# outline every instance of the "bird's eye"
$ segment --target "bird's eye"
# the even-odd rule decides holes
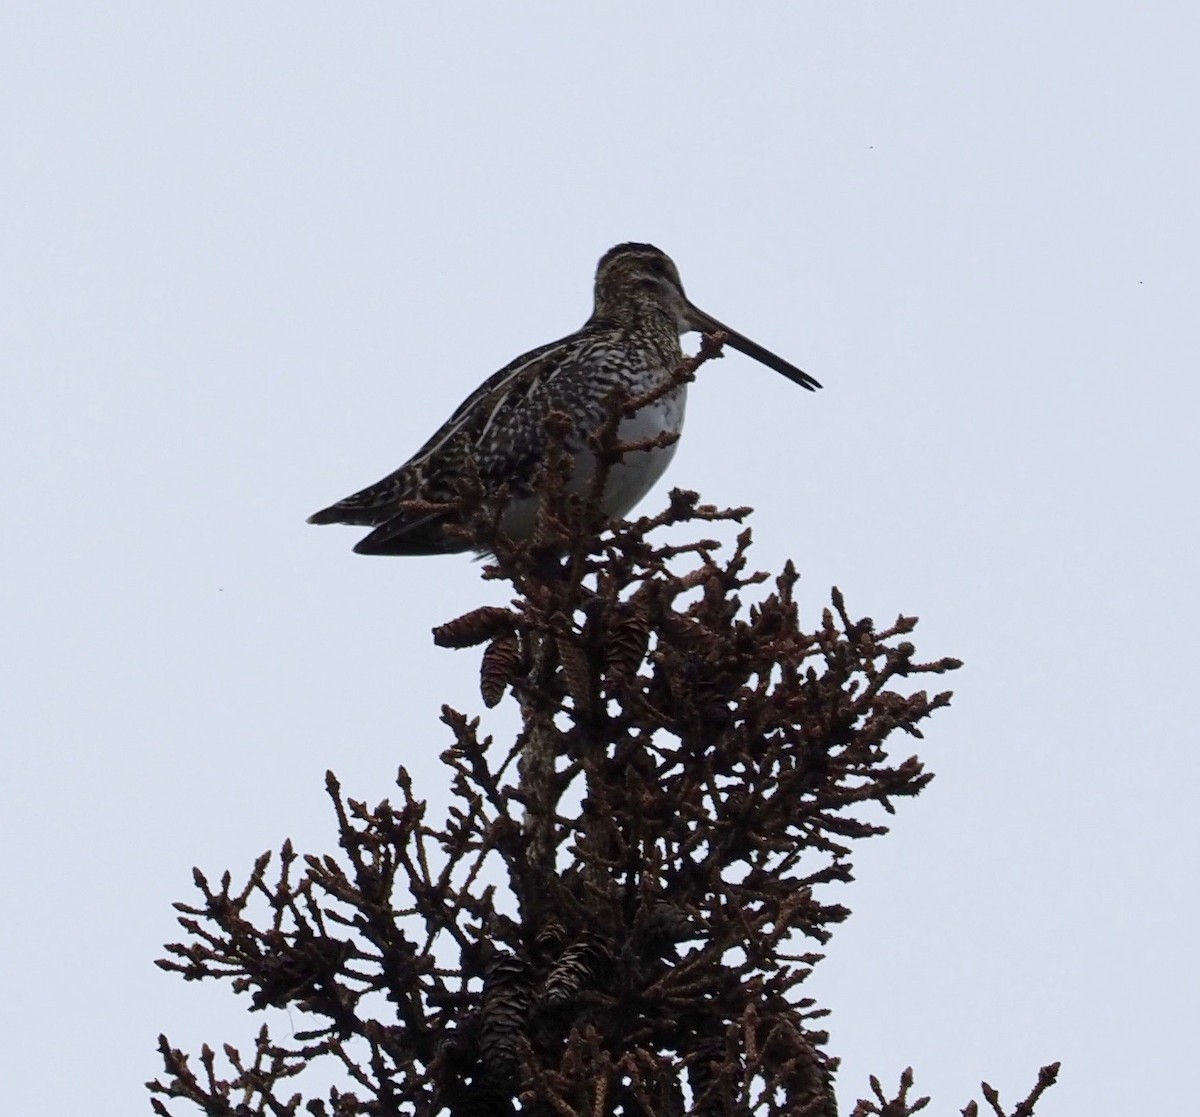
[[[666,261],[652,260],[649,266],[649,272],[664,290],[676,290],[679,284],[678,278],[674,275]]]

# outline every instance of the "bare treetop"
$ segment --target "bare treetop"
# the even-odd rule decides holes
[[[183,1098],[206,1113],[410,1114],[494,1117],[519,1111],[558,1116],[836,1115],[825,1013],[802,989],[824,945],[849,911],[840,901],[855,840],[886,833],[882,820],[933,778],[904,746],[951,694],[922,690],[921,681],[959,666],[955,659],[920,660],[910,639],[915,617],[880,625],[852,614],[836,588],[827,607],[805,622],[791,563],[773,580],[749,567],[750,530],[728,547],[708,538],[676,543],[682,529],[728,535],[749,509],[716,510],[677,490],[662,513],[628,523],[601,515],[602,475],[585,494],[573,494],[561,428],[544,468],[535,530],[516,545],[502,536],[496,502],[466,482],[453,498],[472,545],[494,554],[484,576],[511,583],[511,606],[479,608],[435,630],[436,644],[479,649],[482,703],[518,702],[522,731],[504,745],[482,732],[479,716],[443,708],[451,740],[443,756],[454,797],[447,819],[434,820],[402,767],[395,796],[373,807],[345,795],[331,772],[327,780],[338,823],[338,854],[300,857],[287,842],[277,857],[262,855],[243,886],[195,873],[200,901],[178,905],[187,935],[160,965],[189,979],[227,978],[254,1011],[287,1007],[300,1030],[282,1040],[263,1026],[248,1057],[226,1046],[227,1071],[206,1047],[195,1062],[161,1039],[167,1075],[151,1086],[157,1113]],[[918,1110],[907,1075],[893,1100],[878,1087],[854,1112],[898,1117]],[[591,448],[600,463],[620,460],[619,414],[640,401],[617,401]],[[400,717],[393,738],[398,752],[417,731]],[[1054,1075],[1049,1067],[1037,1092],[1012,1112],[1025,1115]],[[337,1085],[305,1085],[321,1064]]]

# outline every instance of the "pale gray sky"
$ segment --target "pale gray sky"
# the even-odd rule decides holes
[[[669,483],[756,508],[757,563],[772,570],[794,555],[810,619],[837,583],[860,614],[919,613],[921,654],[962,656],[955,707],[934,719],[921,753],[939,778],[858,856],[859,882],[831,897],[855,909],[811,984],[828,1006],[843,1105],[912,1062],[938,1113],[956,1113],[984,1076],[1015,1100],[1048,1060],[1065,1066],[1039,1114],[1184,1114],[1197,1045],[1196,738],[1198,284],[1197,7],[1182,3],[946,3],[919,4],[8,4],[0,24],[2,463],[9,512],[0,568],[3,757],[0,1109],[21,1116],[143,1113],[160,1029],[184,1046],[248,1038],[259,1024],[225,990],[187,985],[154,969],[195,865],[238,873],[288,835],[306,851],[333,846],[322,772],[333,766],[352,795],[377,802],[403,761],[435,802],[444,802],[442,701],[478,713],[474,657],[432,648],[429,627],[496,595],[468,559],[361,559],[351,530],[305,527],[304,516],[403,462],[483,375],[583,322],[596,258],[615,241],[648,239],[672,254],[695,301],[824,381],[815,397],[735,354],[702,370]]]

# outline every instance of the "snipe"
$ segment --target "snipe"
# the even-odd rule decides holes
[[[536,501],[533,484],[544,450],[546,417],[556,410],[572,417],[576,427],[567,444],[577,458],[573,484],[586,485],[589,471],[588,437],[604,423],[607,403],[616,389],[638,397],[664,384],[684,360],[679,336],[690,331],[725,333],[727,344],[812,391],[821,386],[815,379],[694,306],[686,297],[676,266],[662,250],[648,244],[625,243],[607,251],[597,265],[593,314],[578,331],[522,355],[482,383],[411,460],[378,482],[309,517],[309,524],[341,523],[374,527],[353,549],[362,554],[411,555],[457,552],[471,549],[467,541],[444,532],[450,513],[404,511],[403,502],[453,503],[456,479],[471,461],[485,489],[506,486],[511,500],[501,524],[507,535],[519,540],[531,532]],[[653,486],[674,456],[674,445],[628,453],[611,471],[604,490],[603,511],[612,517],[624,516]],[[681,384],[621,423],[618,436],[627,443],[682,429],[687,384]]]

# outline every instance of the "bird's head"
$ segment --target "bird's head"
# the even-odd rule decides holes
[[[692,324],[692,308],[687,300],[677,268],[669,256],[653,245],[630,242],[615,246],[606,252],[598,263],[595,284],[596,312],[598,316],[608,316],[631,303],[652,304],[664,311],[676,322],[680,335],[697,327]]]
[[[725,334],[727,344],[809,390],[822,386],[815,379],[695,306],[686,296],[678,270],[670,257],[653,245],[631,242],[618,245],[608,250],[598,262],[595,284],[595,308],[593,317],[619,320],[633,306],[652,305],[670,316],[681,335],[693,331],[709,334],[720,332]]]

